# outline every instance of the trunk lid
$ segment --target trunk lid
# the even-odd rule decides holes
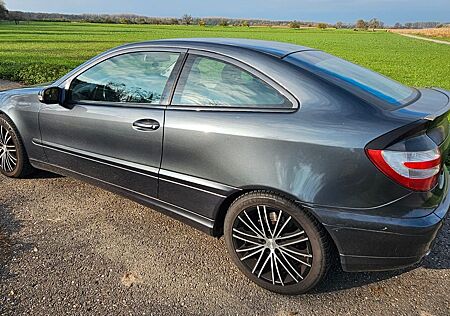
[[[450,97],[450,92],[441,89],[435,88],[430,88],[428,89],[423,89],[419,90],[421,95],[417,100],[409,104],[394,111],[398,114],[403,115],[411,116],[412,118],[423,119],[431,121],[444,114],[450,110],[450,105],[449,101]]]

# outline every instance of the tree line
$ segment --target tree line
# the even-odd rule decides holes
[[[167,25],[184,25],[217,26],[281,26],[293,28],[310,27],[316,27],[324,29],[330,27],[352,29],[381,29],[386,27],[385,23],[376,18],[368,20],[359,19],[354,23],[337,22],[332,24],[318,22],[296,21],[279,21],[260,19],[239,19],[215,17],[194,17],[189,14],[185,14],[179,18],[174,17],[170,18],[158,17],[152,17],[130,14],[72,14],[44,13],[13,11],[8,11],[3,0],[0,0],[0,20],[6,20],[13,21],[17,24],[23,21],[44,21],[67,22],[109,23],[116,24],[144,24]],[[446,25],[438,22],[414,22],[403,24],[397,23],[392,27],[396,28],[431,28],[444,26]]]

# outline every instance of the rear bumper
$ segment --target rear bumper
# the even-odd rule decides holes
[[[375,271],[396,269],[412,265],[418,262],[429,253],[433,242],[442,226],[450,206],[450,197],[448,197],[448,173],[445,169],[444,176],[445,180],[444,187],[440,190],[442,198],[439,205],[428,215],[416,218],[401,218],[382,216],[372,216],[369,211],[366,214],[349,210],[344,211],[319,208],[311,209],[317,215],[335,242],[339,252],[342,266],[345,271],[353,272],[362,271]]]

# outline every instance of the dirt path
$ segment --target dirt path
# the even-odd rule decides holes
[[[6,80],[0,79],[0,91],[5,90],[21,87],[22,85],[18,83]]]
[[[406,34],[397,32],[394,32],[397,34],[408,37],[412,38],[417,39],[428,41],[436,43],[450,45],[450,42],[441,40],[434,39],[432,38],[428,38],[420,36],[410,34]]]

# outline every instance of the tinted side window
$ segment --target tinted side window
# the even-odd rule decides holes
[[[187,60],[177,86],[172,103],[176,105],[203,106],[254,107],[261,108],[292,108],[292,103],[274,88],[252,74],[238,67],[220,60],[202,56],[190,55]]]
[[[140,52],[121,55],[106,60],[87,70],[72,81],[70,89],[71,95],[71,100],[75,102],[90,101],[117,102],[118,103],[140,103],[159,104],[165,87],[171,73],[179,56],[179,53],[159,52]]]

